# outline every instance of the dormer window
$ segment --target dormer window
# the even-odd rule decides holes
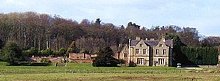
[[[159,47],[163,47],[163,45],[161,44],[159,44]]]
[[[142,44],[140,44],[140,47],[142,47]]]

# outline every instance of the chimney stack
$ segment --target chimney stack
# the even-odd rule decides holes
[[[145,38],[145,40],[148,40],[148,38]]]
[[[166,41],[166,40],[163,36],[161,40],[164,42]]]
[[[136,40],[141,40],[140,37],[136,37]]]
[[[149,39],[153,41],[155,39],[153,38]]]

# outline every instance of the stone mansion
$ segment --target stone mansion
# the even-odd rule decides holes
[[[151,40],[145,39],[141,39],[138,37],[137,36],[135,40],[130,40],[129,45],[125,45],[122,49],[117,55],[118,60],[119,59],[122,59],[126,61],[126,64],[130,63],[128,62],[133,62],[137,64],[137,66],[172,66],[172,54],[173,44],[173,40],[166,40],[165,38],[161,38],[160,40],[149,39]]]

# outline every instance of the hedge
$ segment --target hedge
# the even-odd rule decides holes
[[[188,60],[195,64],[200,65],[216,65],[218,62],[218,49],[214,47],[189,47],[183,46],[185,47],[181,47],[181,50],[184,55],[187,55],[185,56],[189,59]]]

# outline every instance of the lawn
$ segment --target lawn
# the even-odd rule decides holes
[[[92,67],[91,64],[75,64],[71,63],[66,66],[61,66],[57,67],[53,66],[5,66],[5,64],[4,63],[0,63],[0,81],[148,81],[199,81],[219,81],[220,79],[220,73],[219,69],[211,69],[193,70],[179,69],[172,67]]]

